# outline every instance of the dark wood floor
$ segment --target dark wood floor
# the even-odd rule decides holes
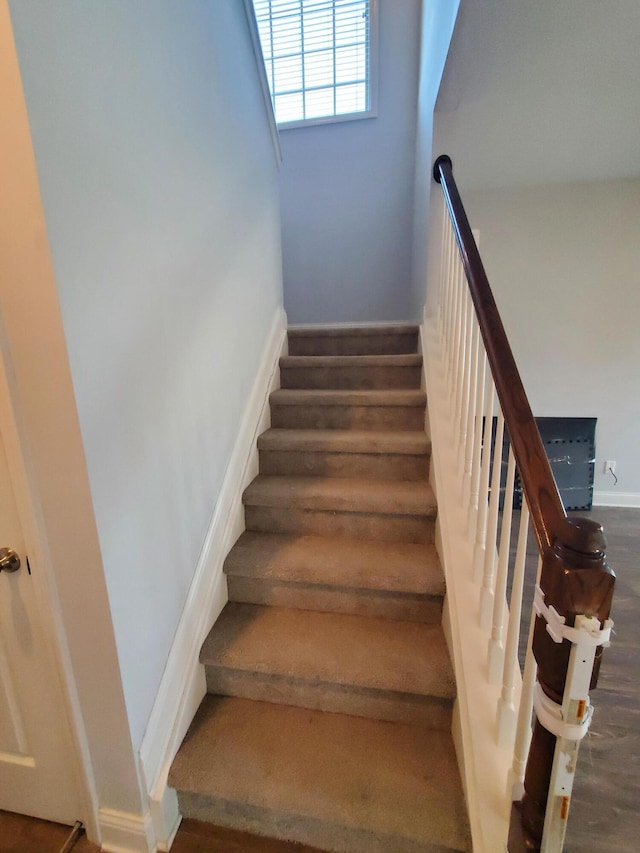
[[[279,842],[190,820],[183,820],[172,848],[172,853],[321,853],[313,848],[293,843]],[[0,853],[60,853],[70,833],[70,827],[0,811]],[[70,849],[70,853],[99,853],[100,848],[92,843],[83,835]]]
[[[603,524],[608,545],[608,561],[617,576],[612,614],[615,623],[613,643],[605,652],[598,686],[591,696],[595,711],[590,731],[581,745],[564,853],[627,853],[640,850],[640,509],[596,508],[590,515]]]
[[[591,729],[581,749],[564,853],[627,853],[640,850],[640,509],[598,508],[590,514],[603,524],[607,538],[609,562],[617,576],[612,616],[616,623],[614,642],[605,653],[598,689],[592,695],[595,711]],[[173,845],[172,853],[313,853],[311,848],[276,842],[184,820]],[[0,811],[0,853],[59,853],[69,833],[69,828]],[[73,846],[73,853],[98,853],[98,848],[83,837]],[[532,548],[527,570],[529,594],[533,586],[536,559]]]
[[[640,850],[640,509],[597,507],[591,513],[579,512],[569,514],[593,517],[603,525],[607,542],[608,563],[617,575],[612,614],[615,623],[613,643],[605,652],[598,687],[591,695],[595,710],[591,728],[581,745],[564,849],[565,853],[627,853]],[[538,560],[534,536],[530,533],[527,552],[526,576],[520,649],[521,663],[524,658]],[[512,526],[512,552],[514,552],[520,513],[515,511]]]

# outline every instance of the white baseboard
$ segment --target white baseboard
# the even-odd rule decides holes
[[[628,492],[616,492],[594,491],[593,496],[593,505],[598,506],[621,507],[640,508],[640,493]]]
[[[151,817],[148,813],[143,816],[115,810],[100,808],[98,812],[98,821],[101,839],[101,850],[107,853],[147,853],[155,849],[154,834]]]
[[[387,321],[356,321],[350,322],[346,321],[342,322],[319,323],[304,323],[290,324],[289,328],[293,330],[311,330],[326,331],[336,329],[356,328],[379,327],[393,326],[418,327],[418,322],[395,320],[389,320]]]
[[[244,513],[241,499],[244,489],[258,473],[257,435],[270,426],[269,394],[280,385],[278,361],[286,346],[286,314],[280,309],[274,318],[253,387],[249,397],[223,482],[169,655],[166,666],[140,749],[140,760],[142,773],[150,799],[151,816],[158,850],[169,850],[180,820],[175,792],[167,786],[167,777],[171,763],[206,691],[204,670],[199,661],[200,648],[208,632],[228,600],[226,580],[222,570],[225,556],[244,529]]]
[[[182,819],[179,810],[177,795],[175,791],[167,786],[165,775],[164,786],[159,789],[160,793],[156,799],[150,797],[150,811],[156,845],[156,850],[165,853],[170,849],[179,827]]]

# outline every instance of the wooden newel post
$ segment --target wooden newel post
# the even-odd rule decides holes
[[[567,718],[567,698],[564,694],[573,643],[568,639],[558,640],[558,625],[563,626],[551,609],[564,618],[564,625],[570,628],[575,626],[577,616],[596,617],[602,628],[610,615],[615,576],[606,562],[603,529],[598,523],[589,519],[567,518],[562,523],[553,546],[546,554],[543,560],[538,602],[542,607],[535,619],[533,649],[538,668],[539,695],[546,706],[548,700],[558,705],[548,705],[553,710],[565,702],[562,717]],[[541,850],[542,839],[557,741],[562,741],[563,748],[573,743],[555,735],[542,724],[536,715],[524,782],[525,794],[520,804],[513,805],[508,848],[511,853]],[[600,645],[596,650],[589,688],[596,686],[603,649]],[[574,721],[578,726],[589,709],[577,701],[570,711],[576,715]],[[571,790],[557,805],[562,820],[566,820]],[[552,636],[555,626],[556,640]],[[577,754],[577,741],[574,747]]]

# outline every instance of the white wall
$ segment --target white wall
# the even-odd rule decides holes
[[[11,7],[40,180],[133,742],[140,744],[266,338],[281,302],[280,225],[277,198],[277,169],[242,5],[238,0],[136,0],[88,0],[58,3],[18,0]]]
[[[634,493],[640,501],[640,450],[637,442],[640,419],[640,243],[637,236],[640,219],[640,179],[466,192],[465,203],[472,226],[479,229],[482,256],[535,416],[597,416],[595,490],[609,493]],[[618,481],[603,473],[604,460],[616,460]]]
[[[69,765],[77,764],[85,800],[76,811],[93,839],[97,838],[96,810],[98,806],[130,815],[143,811],[138,768],[132,747],[80,429],[77,416],[62,323],[27,114],[7,2],[0,0],[0,111],[3,121],[0,145],[0,341],[11,397],[1,402],[12,411],[19,430],[20,451],[30,494],[23,496],[29,509],[25,532],[36,587],[32,592],[43,593],[34,631],[44,630],[60,668],[48,675],[54,682],[59,674],[65,685],[75,751],[68,756]]]
[[[283,159],[280,184],[282,209],[285,306],[291,323],[404,320],[410,317],[410,294],[414,164],[421,0],[379,0],[379,91],[377,118],[282,131],[281,136]]]

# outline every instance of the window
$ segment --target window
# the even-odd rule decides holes
[[[279,126],[286,127],[375,116],[375,89],[373,83],[376,39],[375,0],[253,0],[276,120]]]

